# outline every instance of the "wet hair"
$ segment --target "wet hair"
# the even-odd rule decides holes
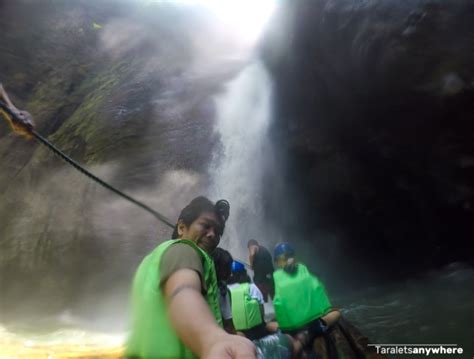
[[[251,283],[251,280],[246,270],[242,270],[244,271],[233,272],[228,281],[228,284],[241,283]]]
[[[218,247],[212,252],[211,256],[214,262],[216,273],[217,278],[218,286],[221,296],[225,296],[227,292],[227,286],[226,281],[230,278],[222,278],[222,273],[226,271],[231,275],[231,267],[233,260],[231,254],[226,250]]]
[[[214,204],[207,198],[203,196],[195,197],[185,208],[183,208],[179,216],[172,235],[172,239],[176,239],[179,238],[178,229],[178,224],[180,220],[188,227],[203,213],[208,212],[215,213],[219,223],[220,227],[217,229],[220,236],[223,234],[225,223],[229,215],[229,203],[225,200],[219,200]]]
[[[219,275],[223,270],[228,269],[229,274],[231,271],[231,267],[233,260],[232,255],[226,250],[222,248],[218,247],[212,252],[211,256],[214,262],[215,267],[216,269],[217,279],[218,281],[227,280],[227,278],[220,278]]]
[[[258,242],[254,239],[250,239],[247,244],[247,248],[251,246],[252,245],[257,245],[258,247]]]

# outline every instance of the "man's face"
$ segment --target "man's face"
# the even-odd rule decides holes
[[[251,253],[256,253],[256,252],[258,249],[258,245],[252,244],[248,246],[248,252]]]
[[[180,238],[190,240],[197,244],[202,249],[208,253],[210,253],[218,246],[220,239],[219,233],[222,233],[222,229],[217,219],[216,215],[212,212],[204,212],[188,227],[181,223],[178,227]]]

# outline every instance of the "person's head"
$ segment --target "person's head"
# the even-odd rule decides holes
[[[254,239],[250,239],[247,244],[248,251],[249,250],[253,247],[257,247],[259,246],[258,242]]]
[[[244,265],[241,263],[237,261],[233,261],[231,268],[232,269],[232,273],[228,281],[230,283],[228,284],[241,283],[250,283],[250,278],[248,275]]]
[[[273,257],[275,264],[278,268],[284,268],[290,263],[288,262],[294,263],[295,252],[293,248],[289,243],[285,242],[277,245],[274,250]]]
[[[173,232],[172,239],[185,239],[193,241],[197,245],[208,253],[211,253],[217,246],[223,233],[225,227],[225,223],[229,215],[229,203],[224,200],[219,200],[214,204],[207,197],[200,196],[193,199],[181,212]]]
[[[228,251],[218,247],[213,251],[211,255],[214,261],[215,266],[216,270],[217,280],[226,282],[230,278],[231,274],[233,259],[231,255]]]

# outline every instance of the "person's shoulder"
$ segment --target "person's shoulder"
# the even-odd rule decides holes
[[[296,270],[300,271],[304,271],[310,273],[308,274],[312,274],[306,265],[298,261],[295,264],[295,266]]]
[[[255,283],[251,282],[249,283],[248,283],[250,288],[254,289],[258,291],[260,291],[258,287]]]
[[[183,242],[176,242],[169,246],[166,250],[163,255],[165,256],[169,256],[190,257],[188,256],[195,257],[200,257],[199,252],[191,245],[187,244]]]
[[[232,284],[228,284],[227,286],[229,290],[232,290],[237,288],[241,285],[238,283],[234,283]]]
[[[259,245],[259,252],[263,253],[261,254],[266,254],[267,256],[267,254],[271,256],[271,254],[267,247],[263,246],[264,245]]]
[[[250,291],[256,294],[262,295],[262,293],[258,287],[253,283],[248,284],[250,285]]]
[[[250,283],[249,292],[250,292],[250,296],[255,299],[261,304],[263,304],[264,303],[263,296],[262,292],[260,290],[254,283]]]
[[[175,270],[183,268],[188,268],[195,269],[201,273],[203,273],[203,260],[198,250],[191,245],[181,242],[176,242],[169,246],[165,251],[162,256],[161,264],[159,268],[165,272],[171,271],[170,274]]]
[[[190,269],[195,271],[200,275],[203,291],[205,291],[205,284],[203,280],[204,276],[204,268],[202,259],[197,249],[191,245],[181,242],[176,242],[169,246],[163,254],[159,267],[160,273],[160,286],[162,286],[172,274],[181,269]]]

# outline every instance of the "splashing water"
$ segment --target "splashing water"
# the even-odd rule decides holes
[[[216,101],[217,109],[217,121],[216,130],[220,136],[222,144],[221,148],[214,154],[213,165],[210,169],[211,180],[211,198],[224,198],[230,201],[231,207],[231,214],[227,223],[222,245],[243,258],[243,250],[248,239],[253,238],[263,238],[265,228],[262,198],[262,177],[268,166],[272,153],[267,134],[271,120],[271,109],[272,87],[269,75],[261,62],[255,61],[248,65],[228,84],[227,89]]]
[[[5,328],[0,325],[0,358],[11,359],[15,358],[34,359],[66,358],[113,359],[123,357],[123,344],[125,339],[125,335],[119,334],[114,335],[76,329],[63,329],[41,334],[20,331],[10,332]]]
[[[333,304],[342,309],[343,314],[353,322],[366,335],[375,343],[455,343],[464,349],[465,357],[471,357],[474,352],[474,343],[472,339],[472,324],[474,320],[474,304],[472,300],[474,292],[474,268],[460,263],[453,263],[445,268],[397,283],[385,284],[370,288],[362,288],[358,291],[334,298]]]

